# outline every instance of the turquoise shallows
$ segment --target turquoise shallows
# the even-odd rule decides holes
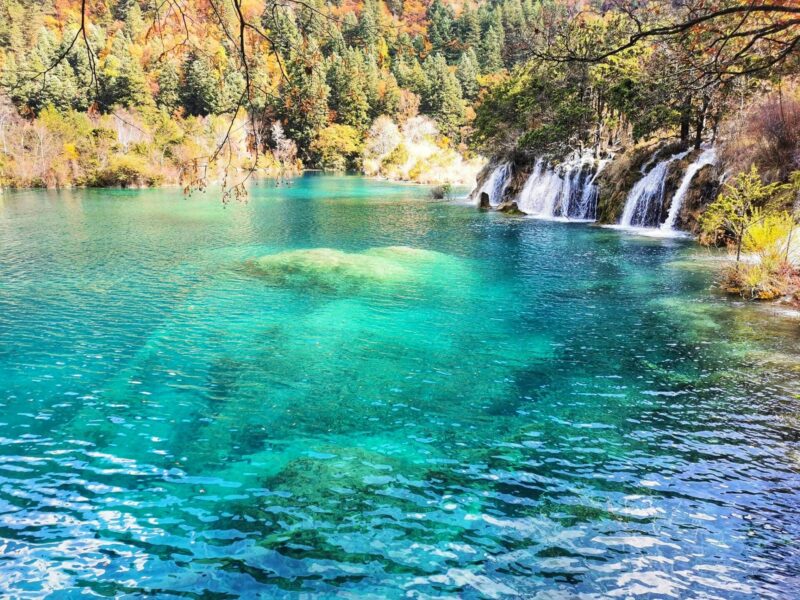
[[[511,218],[428,199],[426,188],[308,175],[285,187],[256,184],[248,203],[223,207],[215,194],[183,197],[179,191],[5,192],[0,204],[0,596],[64,598],[150,594],[159,597],[457,597],[596,598],[613,597],[786,598],[800,595],[799,325],[760,308],[738,306],[710,290],[714,256],[686,241],[647,239],[591,226]]]

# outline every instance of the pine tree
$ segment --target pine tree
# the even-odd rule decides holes
[[[391,72],[385,72],[380,75],[379,90],[379,96],[378,103],[373,113],[378,116],[383,115],[396,116],[400,109],[402,95],[402,91],[395,78]]]
[[[527,55],[526,50],[529,33],[525,21],[522,6],[519,0],[506,0],[503,6],[502,15],[502,29],[504,33],[504,51],[505,62],[509,67],[524,59]]]
[[[482,72],[486,74],[495,72],[504,68],[503,55],[503,48],[504,40],[501,26],[498,24],[493,24],[487,31],[481,43],[480,54],[480,61]]]
[[[480,23],[477,12],[469,7],[466,7],[459,19],[457,25],[458,35],[462,44],[466,48],[477,48],[480,42],[481,36],[481,30]]]
[[[51,69],[39,79],[25,77],[21,78],[18,89],[12,92],[12,99],[19,104],[24,104],[37,113],[49,105],[61,110],[79,107],[81,95],[78,90],[77,79],[69,61],[54,62],[66,48],[62,44],[58,44],[52,32],[43,28],[39,33],[37,46],[34,51],[18,58],[19,71],[23,73],[42,73]]]
[[[328,125],[328,98],[330,90],[326,82],[325,64],[320,60],[318,48],[314,42],[310,40],[307,56],[296,56],[287,66],[288,81],[283,88],[281,96],[283,100],[281,111],[287,135],[296,142],[307,160],[309,157],[308,150],[317,133]]]
[[[242,73],[230,60],[222,79],[222,85],[219,112],[235,112],[243,102],[246,83]]]
[[[124,31],[131,40],[139,40],[146,28],[141,8],[137,2],[132,2],[124,17],[125,25]]]
[[[364,69],[363,56],[356,49],[348,48],[343,57],[336,55],[329,62],[327,81],[330,90],[329,101],[330,109],[336,113],[336,122],[358,128],[365,128],[369,121],[370,105],[363,85]]]
[[[451,137],[457,136],[458,132],[464,121],[464,105],[461,87],[456,77],[449,68],[443,55],[438,53],[426,59],[424,66],[429,83],[428,92],[423,98],[423,110],[432,115],[439,124],[443,133]]]
[[[201,116],[218,113],[221,103],[221,90],[222,86],[218,72],[202,54],[192,53],[188,57],[184,66],[184,83],[180,93],[181,101],[189,115],[197,115]]]
[[[158,74],[157,80],[159,89],[156,98],[157,105],[171,113],[175,111],[180,105],[180,78],[177,66],[172,61],[168,61]]]
[[[370,121],[380,115],[379,103],[380,101],[380,72],[374,55],[367,55],[364,60],[364,74],[362,83],[370,109]]]
[[[429,85],[428,79],[426,73],[416,57],[408,59],[401,59],[397,64],[395,74],[397,80],[401,87],[408,89],[423,98],[427,94]]]
[[[271,31],[271,38],[274,45],[275,49],[287,62],[301,45],[301,35],[292,13],[288,9],[279,8],[274,11],[266,12],[262,20],[262,25]]]
[[[393,15],[398,17],[402,16],[403,12],[403,0],[386,0],[386,4],[390,11]]]
[[[456,75],[461,86],[464,98],[471,101],[476,98],[479,90],[477,78],[479,74],[479,69],[477,57],[474,50],[471,48],[463,53],[457,66]]]
[[[443,4],[441,0],[433,0],[428,9],[427,14],[430,23],[428,29],[428,38],[432,46],[434,51],[441,52],[448,58],[452,58],[454,51],[453,29],[454,29],[453,15],[450,9]]]
[[[131,9],[135,6],[139,8],[137,0],[118,0],[115,7],[113,9],[112,13],[115,19],[122,21],[126,20]]]
[[[148,88],[146,76],[139,60],[131,54],[131,42],[125,33],[119,33],[114,39],[111,52],[106,58],[100,76],[101,98],[102,107],[107,108],[115,105],[130,106],[139,106],[152,104],[152,98]]]
[[[379,8],[376,0],[365,0],[359,19],[357,31],[357,35],[363,47],[367,49],[370,53],[374,50],[380,34],[379,28],[380,18]]]

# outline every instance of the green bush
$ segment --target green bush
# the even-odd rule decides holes
[[[143,157],[136,155],[113,156],[107,167],[93,174],[87,183],[90,187],[111,187],[115,186],[126,187],[135,187],[154,186],[161,183],[161,176],[155,173],[149,172],[148,165]]]
[[[311,151],[315,155],[317,165],[325,171],[343,172],[350,169],[358,168],[358,162],[361,155],[363,144],[361,136],[357,130],[351,126],[335,124],[327,127],[319,132],[318,137],[311,143]]]
[[[381,163],[381,169],[389,169],[395,167],[399,167],[405,164],[409,158],[409,153],[405,144],[401,142],[385,157]]]

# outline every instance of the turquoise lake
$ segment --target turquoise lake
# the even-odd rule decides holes
[[[0,597],[63,598],[150,595],[161,598],[354,597],[568,598],[797,598],[800,586],[800,323],[726,298],[713,289],[714,255],[688,241],[644,238],[588,225],[510,218],[456,203],[430,201],[427,188],[311,174],[283,186],[255,184],[247,203],[223,206],[215,193],[185,197],[178,191],[4,192],[0,204]]]

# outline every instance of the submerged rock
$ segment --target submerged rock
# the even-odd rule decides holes
[[[506,201],[497,206],[496,211],[511,215],[524,215],[525,213],[519,209],[517,202],[513,201]]]
[[[437,252],[402,246],[390,246],[353,253],[327,248],[306,249],[287,251],[250,260],[247,264],[257,275],[275,284],[322,288],[331,291],[356,291],[365,287],[407,284],[421,279],[423,267],[448,257]]]

